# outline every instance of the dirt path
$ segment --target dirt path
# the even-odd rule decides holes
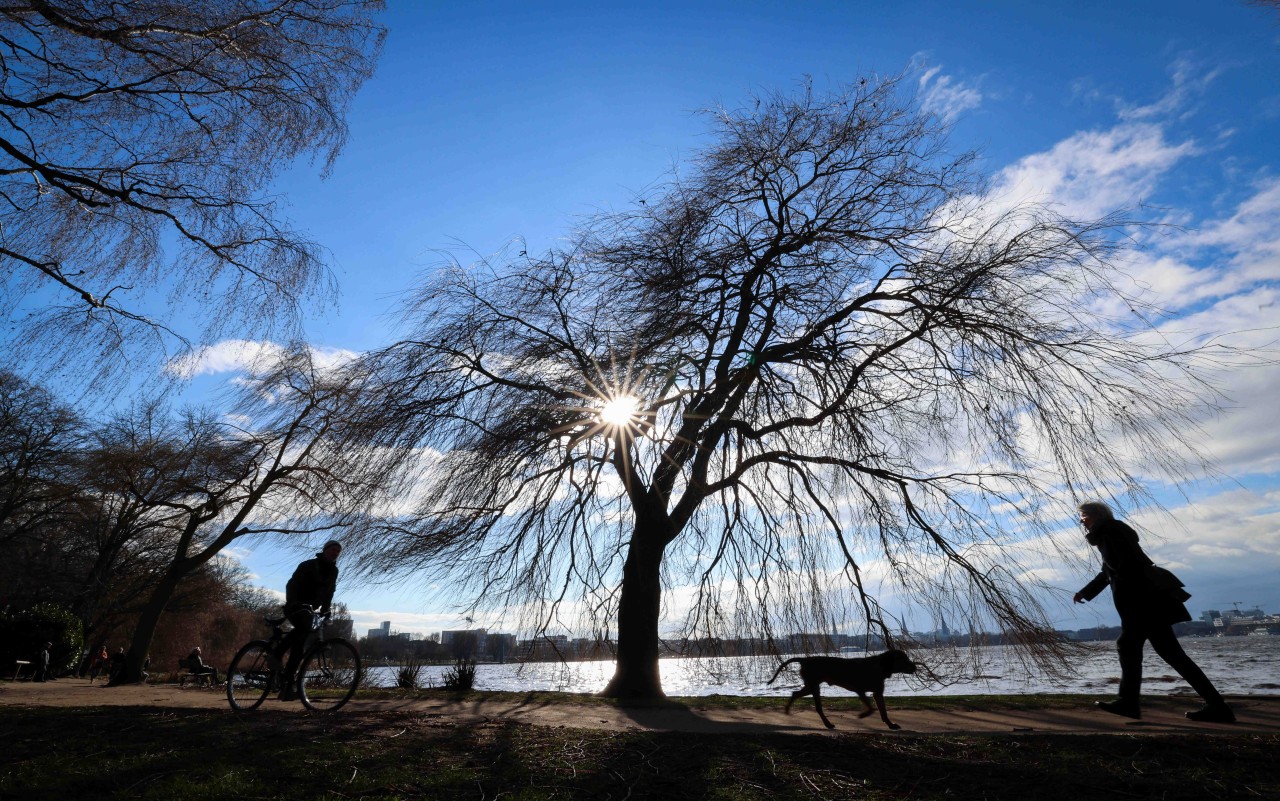
[[[780,695],[776,709],[699,709],[696,699],[684,699],[689,708],[630,709],[565,702],[507,700],[471,702],[439,698],[389,699],[362,699],[358,694],[342,713],[411,712],[456,723],[509,719],[542,726],[615,730],[633,729],[667,731],[812,734],[826,732],[808,699],[799,700],[789,716],[783,713],[784,698]],[[937,710],[895,710],[892,698],[888,700],[890,717],[906,732],[948,734],[979,733],[1180,733],[1247,734],[1280,732],[1280,696],[1243,696],[1229,699],[1240,721],[1233,725],[1199,724],[1185,720],[1183,713],[1198,706],[1198,698],[1153,696],[1144,700],[1144,720],[1133,721],[1108,715],[1083,704],[1080,708],[1024,710],[984,710],[960,708]],[[181,688],[173,684],[141,685],[111,688],[82,679],[63,679],[46,683],[0,682],[0,706],[61,706],[65,707],[140,706],[163,708],[202,708],[231,711],[221,690]],[[839,733],[880,733],[888,731],[876,716],[859,719],[851,712],[827,710]],[[264,708],[305,713],[300,704],[271,701]]]

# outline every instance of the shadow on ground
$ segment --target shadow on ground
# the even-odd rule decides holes
[[[386,711],[316,716],[276,708],[245,716],[210,710],[143,707],[41,708],[0,708],[0,736],[7,745],[0,777],[0,798],[276,799],[493,799],[502,793],[523,799],[861,798],[874,799],[1040,798],[1073,801],[1102,794],[1158,798],[1273,797],[1280,795],[1280,773],[1274,761],[1280,734],[1188,735],[1073,734],[1065,735],[921,735],[889,732],[806,736],[779,733],[773,726],[708,736],[690,709],[689,730],[674,732],[534,726],[507,720],[457,722],[428,711]],[[638,720],[669,708],[627,710]]]

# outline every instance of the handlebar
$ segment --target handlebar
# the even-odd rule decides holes
[[[301,605],[293,614],[305,611],[311,615],[311,622],[309,628],[312,631],[318,630],[332,621],[332,611],[326,614],[322,614],[314,610],[308,605]],[[286,615],[278,618],[267,616],[262,619],[274,629],[278,631],[282,625],[290,620],[290,616]]]

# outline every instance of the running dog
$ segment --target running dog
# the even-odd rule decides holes
[[[772,684],[790,663],[799,663],[803,686],[792,694],[784,709],[788,715],[792,705],[798,698],[813,694],[817,712],[828,729],[835,728],[823,712],[819,686],[824,682],[856,693],[866,709],[857,716],[864,719],[874,711],[866,695],[869,691],[874,698],[881,718],[890,729],[900,729],[888,717],[883,697],[885,680],[895,673],[914,674],[917,667],[904,652],[896,649],[873,656],[858,658],[820,657],[796,657],[783,662],[768,683]]]

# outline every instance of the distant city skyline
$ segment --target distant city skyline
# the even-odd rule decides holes
[[[1280,628],[1280,611],[1269,611],[1259,606],[1242,608],[1221,609],[1205,609],[1194,613],[1192,624],[1206,624],[1220,630],[1230,629],[1234,625],[1241,628],[1252,626],[1267,628]],[[491,631],[483,627],[421,632],[417,631],[408,632],[399,630],[389,620],[380,622],[378,627],[368,629],[364,636],[371,638],[406,637],[410,641],[429,640],[448,645],[448,635],[456,635],[464,633],[477,633],[488,636],[517,636],[511,633]],[[960,631],[948,625],[944,619],[933,629],[912,629],[906,633],[914,637],[927,636],[953,637],[974,634],[994,634],[989,631]],[[595,640],[592,638],[574,634],[548,635],[547,639],[565,642]],[[1079,628],[1061,628],[1060,631],[1079,632],[1097,628],[1118,628],[1118,620]],[[867,636],[865,630],[831,632],[842,638],[855,638]],[[782,639],[801,635],[793,632],[782,635]],[[751,639],[753,635],[744,634],[740,637],[727,639]]]

